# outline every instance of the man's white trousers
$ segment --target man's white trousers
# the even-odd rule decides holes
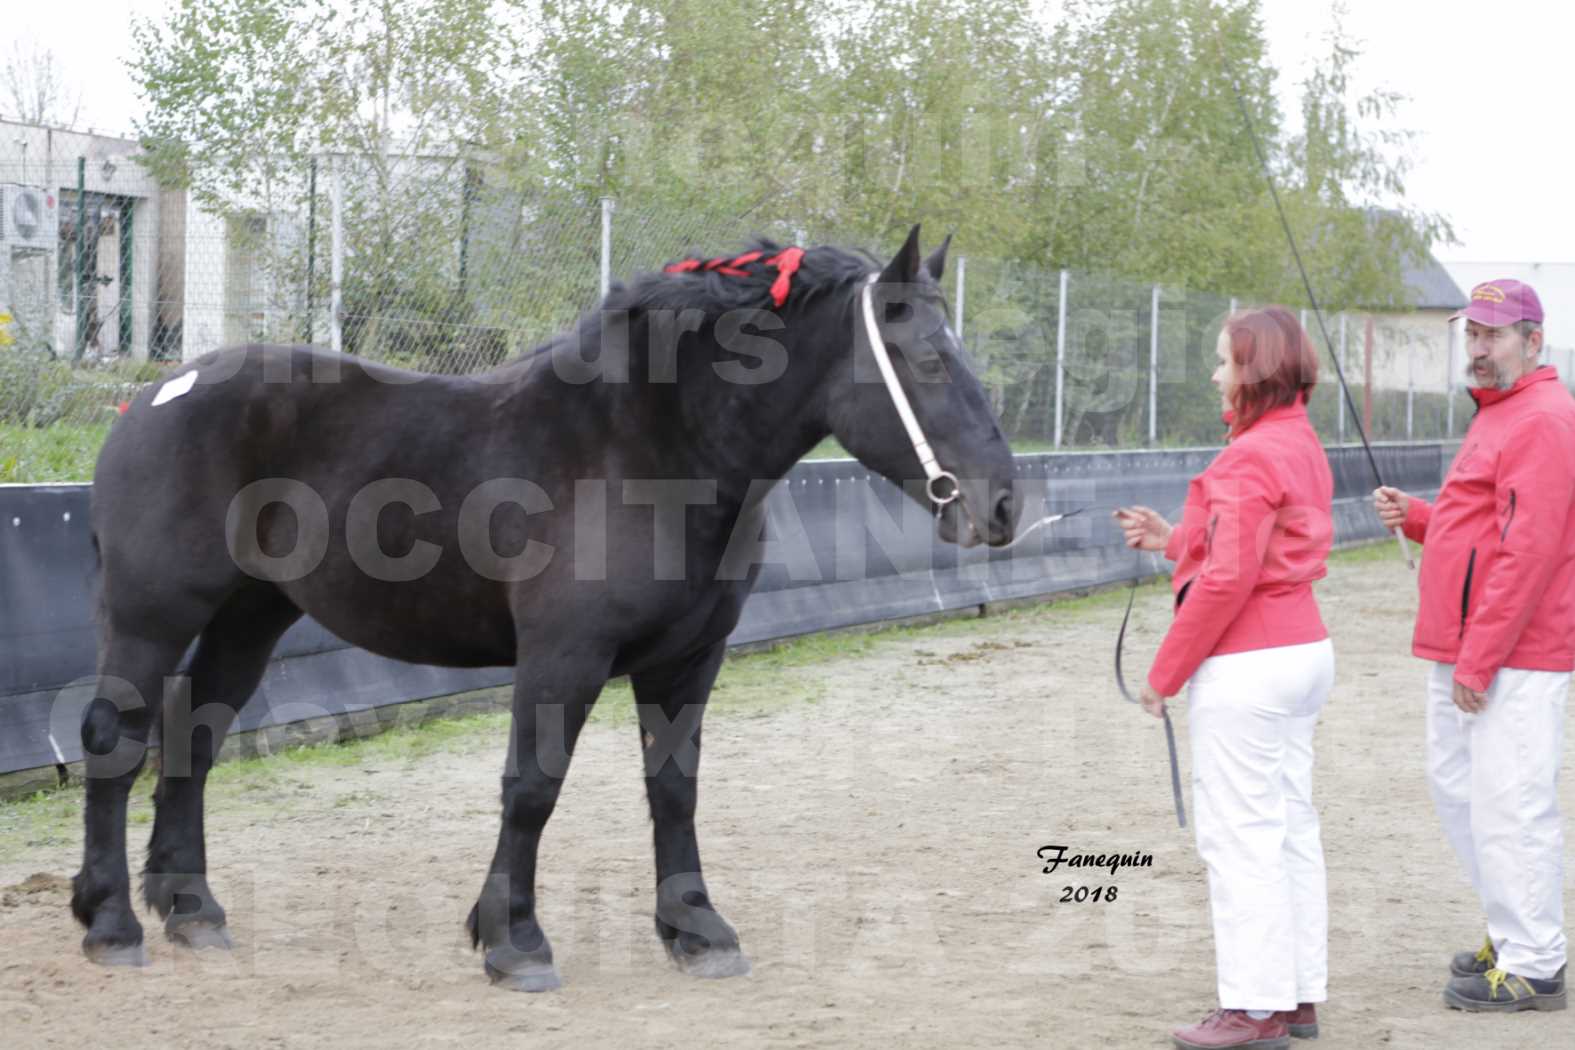
[[[1495,675],[1482,713],[1465,714],[1453,703],[1453,664],[1434,663],[1428,676],[1427,757],[1430,789],[1446,834],[1481,901],[1500,968],[1523,977],[1550,980],[1565,963],[1567,950],[1563,919],[1563,832],[1557,790],[1570,673],[1504,668]]]
[[[1300,1002],[1319,1003],[1327,999],[1327,891],[1318,817],[1312,802],[1313,739],[1318,716],[1331,691],[1334,674],[1333,648],[1329,640],[1215,656],[1204,661],[1191,679],[1188,696],[1197,847],[1207,867],[1217,963],[1219,1005],[1225,1009],[1291,1010]]]

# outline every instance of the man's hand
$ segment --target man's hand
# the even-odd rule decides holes
[[[1486,706],[1486,694],[1472,689],[1456,681],[1453,685],[1453,700],[1457,707],[1465,713],[1476,714],[1484,710]]]
[[[1162,718],[1165,712],[1166,698],[1162,697],[1145,681],[1141,690],[1140,701],[1144,710],[1156,718]]]
[[[1135,506],[1117,509],[1113,515],[1123,532],[1126,546],[1146,551],[1160,552],[1164,550],[1172,532],[1172,526],[1157,512],[1145,506]]]
[[[1375,511],[1386,529],[1392,530],[1403,525],[1407,514],[1411,497],[1402,491],[1394,488],[1382,486],[1374,490],[1373,495]]]

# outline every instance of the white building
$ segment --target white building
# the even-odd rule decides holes
[[[129,139],[0,120],[0,313],[13,317],[8,333],[19,346],[46,347],[62,359],[102,360],[114,357],[190,359],[217,347],[253,340],[298,340],[304,288],[287,287],[274,275],[279,254],[301,254],[306,240],[305,222],[287,210],[258,208],[219,218],[197,205],[184,190],[161,189],[140,161],[140,144]],[[327,341],[326,307],[318,304],[316,338]],[[79,245],[78,224],[87,232]]]
[[[0,305],[15,318],[11,334],[23,345],[47,346],[60,356],[105,357],[122,353],[145,359],[154,341],[159,299],[167,295],[159,252],[160,244],[169,241],[161,228],[171,201],[137,162],[138,144],[126,139],[0,120]]]
[[[1437,261],[1430,257],[1423,265],[1407,267],[1403,277],[1409,296],[1409,310],[1355,308],[1339,319],[1345,330],[1345,352],[1341,359],[1350,382],[1362,386],[1370,382],[1374,390],[1403,391],[1442,395],[1458,383],[1452,361],[1450,316],[1466,304],[1466,296]]]

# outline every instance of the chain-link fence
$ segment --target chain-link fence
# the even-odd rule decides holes
[[[1027,449],[1168,447],[1218,444],[1222,436],[1219,400],[1212,387],[1216,344],[1225,317],[1248,304],[1234,298],[1070,271],[1044,271],[1019,264],[963,259],[957,290],[962,338],[976,362],[1014,445]],[[1304,308],[1298,316],[1319,354],[1320,382],[1309,405],[1313,422],[1328,443],[1356,442],[1359,429],[1375,440],[1436,440],[1460,435],[1475,408],[1466,390],[1462,331],[1449,323],[1450,309],[1389,312],[1332,311],[1321,318]],[[1575,351],[1551,347],[1544,356],[1568,383],[1575,369]],[[1336,358],[1351,393],[1347,401],[1336,375]]]
[[[457,374],[488,368],[539,344],[597,302],[608,282],[692,253],[723,254],[762,234],[783,243],[849,243],[834,231],[808,229],[764,212],[721,214],[702,204],[573,198],[513,184],[483,157],[326,156],[271,165],[247,199],[220,202],[157,186],[125,148],[33,159],[0,155],[0,482],[90,477],[93,456],[120,402],[174,365],[221,346],[252,341],[313,343],[423,371]],[[1220,323],[1239,303],[1227,296],[966,255],[964,244],[944,278],[957,327],[1015,447],[1022,449],[1212,445],[1221,440],[1218,401],[1210,382]],[[1472,408],[1463,388],[1464,353],[1441,310],[1382,314],[1341,310],[1326,314],[1327,337],[1307,311],[1302,321],[1322,353],[1323,380],[1311,404],[1315,423],[1328,442],[1355,441],[1358,422],[1376,439],[1436,439],[1461,434]],[[1333,375],[1328,346],[1340,357],[1355,403],[1347,406]],[[1567,380],[1575,371],[1575,353],[1557,348],[1547,354]]]

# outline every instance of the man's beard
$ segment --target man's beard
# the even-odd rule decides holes
[[[1484,360],[1483,364],[1487,370],[1485,375],[1479,379],[1473,362],[1468,361],[1465,368],[1465,376],[1467,380],[1481,389],[1490,389],[1505,390],[1514,384],[1502,380],[1498,367],[1490,361]]]

